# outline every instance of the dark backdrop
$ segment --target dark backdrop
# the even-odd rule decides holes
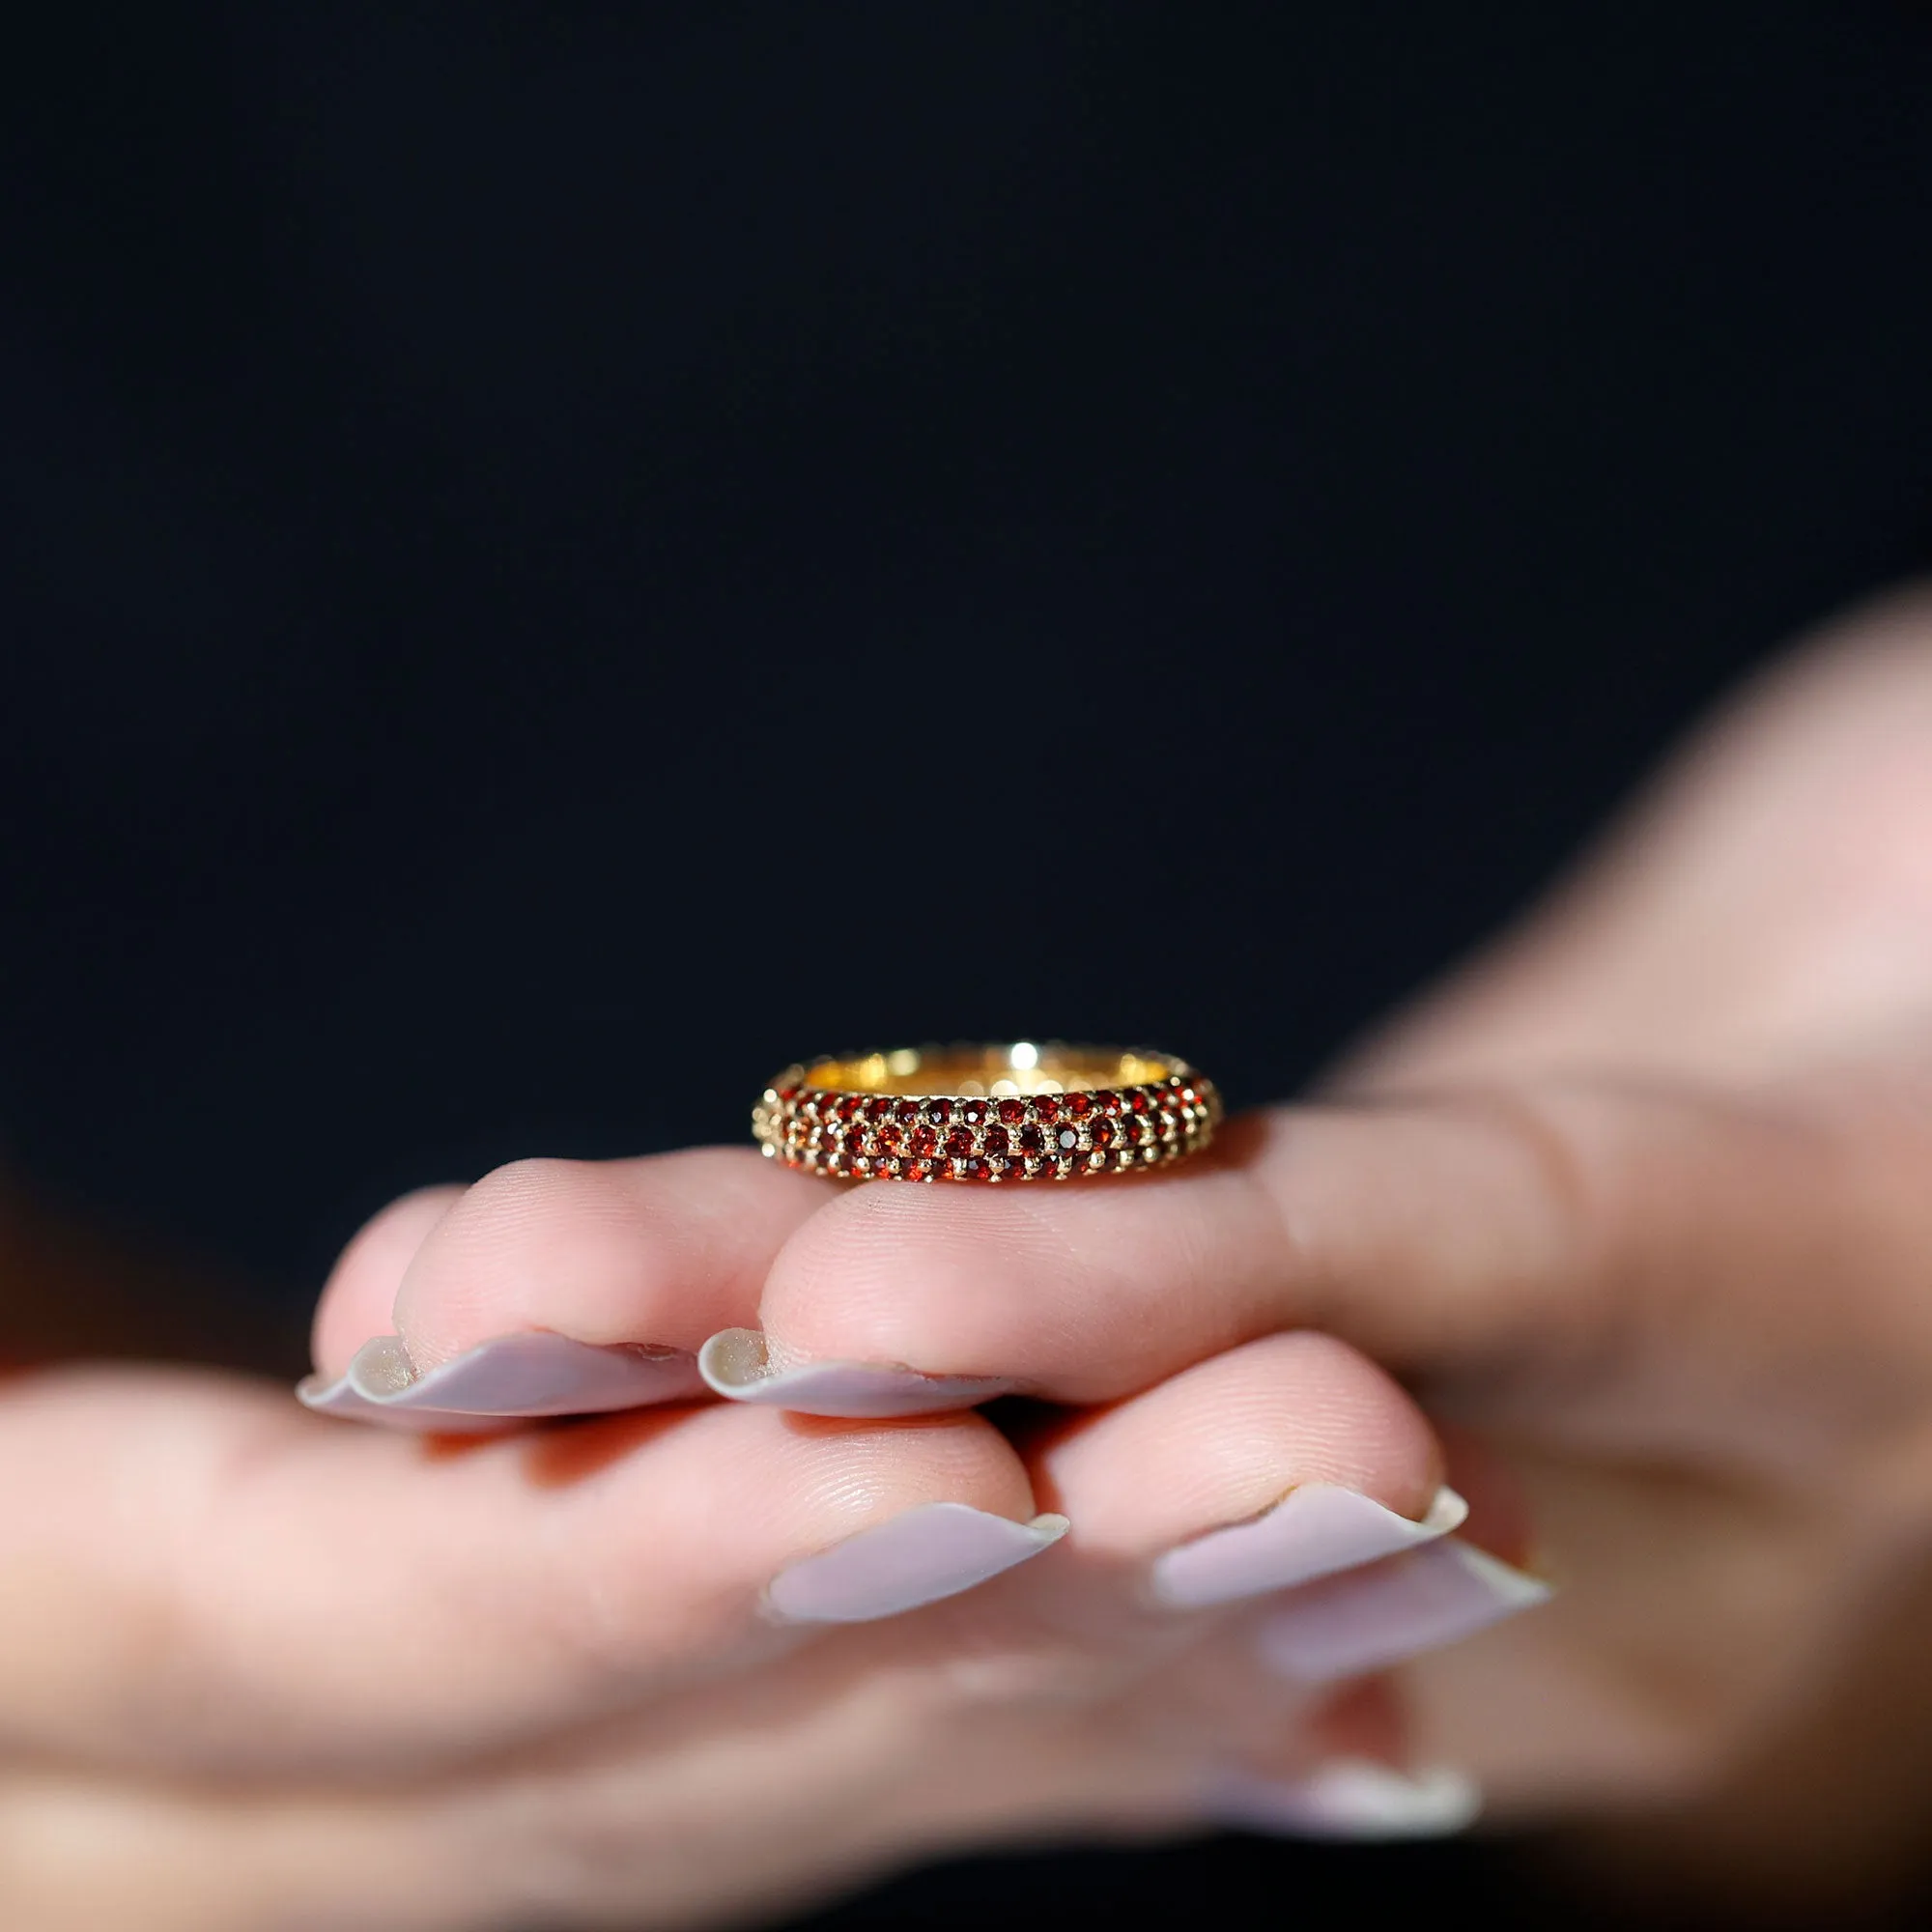
[[[742,1134],[746,1099],[787,1058],[827,1048],[966,1036],[1128,1037],[1187,1052],[1245,1102],[1287,1092],[1353,1030],[1522,902],[1693,713],[1790,629],[1924,560],[1932,528],[1932,19],[1910,6],[732,5],[50,9],[0,65],[0,1119],[10,1159],[50,1192],[253,1276],[299,1309],[340,1239],[391,1191],[534,1151],[610,1154]]]

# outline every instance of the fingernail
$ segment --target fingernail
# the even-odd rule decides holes
[[[1305,1779],[1277,1783],[1238,1774],[1217,1777],[1210,1791],[1209,1813],[1219,1822],[1243,1829],[1294,1836],[1376,1840],[1440,1836],[1465,1830],[1481,1812],[1480,1791],[1469,1778],[1445,1767],[1407,1775],[1368,1760],[1341,1759],[1322,1766]]]
[[[1373,1671],[1448,1644],[1549,1599],[1548,1585],[1465,1543],[1447,1539],[1394,1558],[1357,1574],[1335,1577],[1282,1604],[1259,1628],[1257,1640],[1263,1661],[1284,1675],[1301,1682],[1324,1682]]]
[[[941,1502],[914,1508],[787,1567],[765,1591],[768,1610],[782,1621],[856,1623],[890,1616],[967,1590],[1044,1550],[1066,1532],[1067,1519],[1044,1514],[1024,1524],[963,1504]]]
[[[1284,1589],[1381,1558],[1448,1534],[1467,1518],[1467,1502],[1446,1486],[1438,1490],[1422,1520],[1409,1520],[1358,1492],[1336,1485],[1307,1484],[1290,1492],[1278,1504],[1258,1518],[1208,1533],[1162,1555],[1152,1566],[1151,1586],[1157,1599],[1176,1607],[1199,1607]]]
[[[543,1331],[496,1338],[419,1374],[398,1336],[376,1336],[355,1352],[345,1374],[329,1382],[312,1375],[297,1386],[298,1400],[319,1412],[412,1431],[447,1432],[489,1428],[505,1419],[599,1412],[683,1399],[702,1390],[690,1351],[639,1345],[596,1346]]]
[[[1013,1384],[1005,1378],[929,1376],[901,1365],[838,1360],[787,1362],[775,1360],[767,1338],[759,1331],[740,1328],[722,1331],[705,1342],[697,1356],[698,1373],[713,1391],[733,1401],[773,1406],[820,1416],[856,1419],[899,1416],[965,1407],[1011,1390]]]

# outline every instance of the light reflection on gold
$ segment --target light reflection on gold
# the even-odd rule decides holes
[[[804,1084],[815,1088],[903,1094],[969,1096],[1049,1094],[1138,1085],[1162,1081],[1177,1070],[1179,1062],[1139,1050],[1026,1041],[1006,1045],[935,1045],[846,1059],[824,1058],[803,1067]]]

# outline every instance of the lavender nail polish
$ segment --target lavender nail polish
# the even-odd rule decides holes
[[[1207,1808],[1217,1822],[1252,1831],[1291,1836],[1366,1841],[1442,1836],[1466,1829],[1481,1812],[1481,1794],[1470,1779],[1445,1767],[1407,1775],[1367,1760],[1339,1759],[1293,1782],[1275,1782],[1241,1774],[1223,1775],[1210,1787]]]
[[[1176,1607],[1200,1607],[1284,1589],[1382,1558],[1448,1534],[1465,1520],[1468,1506],[1453,1489],[1440,1488],[1422,1520],[1409,1520],[1356,1492],[1335,1485],[1304,1484],[1261,1517],[1209,1532],[1160,1556],[1152,1567],[1151,1587],[1159,1600]]]
[[[765,1606],[776,1619],[790,1622],[861,1622],[887,1617],[965,1591],[1041,1552],[1066,1532],[1067,1519],[1045,1514],[1024,1524],[958,1503],[939,1502],[916,1507],[787,1567],[767,1586]]]
[[[735,1402],[772,1406],[827,1417],[858,1419],[894,1417],[966,1407],[1011,1390],[1013,1384],[1006,1378],[932,1376],[903,1366],[840,1360],[784,1362],[775,1358],[767,1338],[759,1331],[740,1328],[721,1331],[705,1342],[696,1358],[699,1374],[714,1392]]]
[[[1548,1585],[1465,1543],[1449,1538],[1289,1598],[1259,1628],[1256,1640],[1262,1661],[1283,1675],[1299,1682],[1320,1683],[1368,1673],[1447,1645],[1550,1599]]]
[[[690,1351],[639,1345],[596,1346],[544,1331],[492,1339],[446,1362],[418,1373],[398,1336],[378,1336],[358,1350],[344,1375],[327,1383],[312,1376],[297,1386],[298,1399],[318,1412],[410,1431],[458,1432],[490,1428],[506,1419],[593,1413],[683,1399],[701,1392],[702,1385]]]

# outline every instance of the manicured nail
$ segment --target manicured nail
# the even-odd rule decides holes
[[[768,1611],[782,1621],[845,1623],[883,1618],[962,1592],[1041,1552],[1066,1532],[1067,1519],[1044,1514],[1024,1524],[957,1502],[920,1505],[787,1567],[767,1587]]]
[[[740,1328],[722,1331],[706,1341],[696,1359],[700,1375],[713,1391],[733,1401],[778,1406],[800,1412],[837,1418],[890,1417],[966,1407],[1011,1390],[1013,1384],[1006,1378],[930,1376],[901,1365],[835,1360],[786,1362],[775,1359],[767,1339],[760,1331]]]
[[[1301,1682],[1324,1682],[1370,1672],[1457,1641],[1505,1618],[1549,1600],[1548,1585],[1463,1542],[1445,1539],[1355,1574],[1337,1577],[1284,1602],[1259,1628],[1258,1642],[1263,1661],[1284,1675]]]
[[[1467,1504],[1453,1489],[1439,1488],[1422,1520],[1409,1520],[1356,1492],[1335,1485],[1308,1484],[1292,1491],[1262,1517],[1208,1532],[1162,1555],[1152,1566],[1151,1588],[1160,1601],[1178,1607],[1199,1607],[1284,1589],[1381,1558],[1448,1534],[1466,1519]]]
[[[329,1382],[312,1376],[298,1385],[297,1394],[304,1404],[320,1412],[412,1431],[457,1432],[491,1428],[504,1419],[591,1413],[657,1404],[700,1394],[702,1385],[690,1351],[640,1345],[596,1346],[544,1331],[496,1338],[419,1374],[397,1336],[378,1336],[359,1348],[344,1375]]]
[[[1247,1830],[1294,1836],[1365,1840],[1444,1836],[1466,1829],[1481,1811],[1480,1791],[1466,1776],[1445,1768],[1406,1775],[1369,1760],[1338,1759],[1294,1782],[1277,1783],[1238,1774],[1216,1778],[1209,1797],[1209,1812],[1218,1822]]]

